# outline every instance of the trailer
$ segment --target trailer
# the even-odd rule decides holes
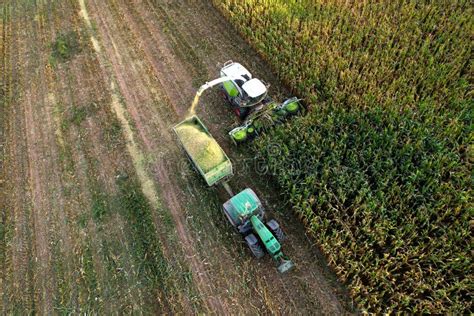
[[[233,176],[233,171],[232,164],[229,158],[212,136],[208,130],[197,116],[194,115],[187,118],[175,126],[174,125],[173,129],[193,166],[204,179],[209,187],[220,183],[224,183]],[[209,146],[212,146],[212,151],[205,152],[206,148],[197,147],[197,150],[194,149],[200,144],[197,143],[202,137]],[[193,129],[196,135],[191,138],[189,134],[182,132],[185,126]]]

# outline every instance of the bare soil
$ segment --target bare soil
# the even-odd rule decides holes
[[[355,312],[343,284],[339,284],[315,245],[289,207],[282,203],[269,175],[261,175],[255,168],[255,154],[250,146],[234,147],[225,135],[238,121],[217,90],[206,92],[197,108],[197,115],[202,119],[233,161],[236,173],[231,182],[234,191],[252,187],[266,204],[268,215],[281,223],[289,239],[283,245],[285,253],[297,264],[295,270],[281,276],[269,257],[260,261],[253,259],[243,242],[222,216],[220,206],[228,197],[223,189],[207,187],[190,166],[172,131],[172,127],[184,118],[199,85],[218,76],[219,66],[230,59],[243,63],[258,77],[271,83],[271,94],[277,98],[289,95],[268,66],[207,1],[100,0],[53,1],[7,0],[0,4],[1,99],[0,108],[0,253],[0,289],[2,313],[128,313],[303,314],[342,314]],[[80,51],[66,61],[53,60],[51,47],[58,35],[74,31],[80,38]]]

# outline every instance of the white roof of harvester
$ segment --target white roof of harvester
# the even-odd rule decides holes
[[[242,88],[247,94],[250,98],[256,98],[267,92],[267,89],[265,85],[258,79],[252,79],[242,84]]]
[[[240,64],[235,62],[224,68],[223,67],[222,71],[225,75],[225,76],[237,78],[238,77],[242,77],[245,81],[245,76],[247,76],[251,80],[252,76],[250,72],[244,67]]]

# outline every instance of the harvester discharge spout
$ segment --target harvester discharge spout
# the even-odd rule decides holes
[[[227,77],[220,77],[204,84],[199,88],[196,94],[199,96],[201,96],[203,92],[209,88],[210,88],[217,85],[227,81],[238,79],[239,78]]]
[[[195,113],[195,109],[199,101],[199,99],[203,92],[208,89],[222,83],[227,81],[237,79],[235,78],[225,76],[227,77],[221,77],[213,80],[202,85],[197,91],[190,109],[189,114],[192,115]]]

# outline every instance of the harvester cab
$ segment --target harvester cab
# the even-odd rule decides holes
[[[280,226],[276,220],[265,221],[265,211],[258,197],[252,189],[247,188],[229,199],[228,201],[223,204],[223,211],[232,226],[244,237],[245,241],[253,255],[257,258],[264,257],[264,250],[279,264],[278,268],[279,272],[283,273],[293,268],[294,264],[283,253],[281,249],[281,244],[284,240],[285,236]]]
[[[233,79],[226,81],[222,84],[223,91],[227,99],[231,104],[235,112],[241,119],[245,119],[251,111],[253,107],[262,106],[262,103],[267,96],[269,85],[256,78],[252,78],[252,74],[243,66],[239,63],[231,61],[226,61],[220,71],[220,78],[227,77]]]

